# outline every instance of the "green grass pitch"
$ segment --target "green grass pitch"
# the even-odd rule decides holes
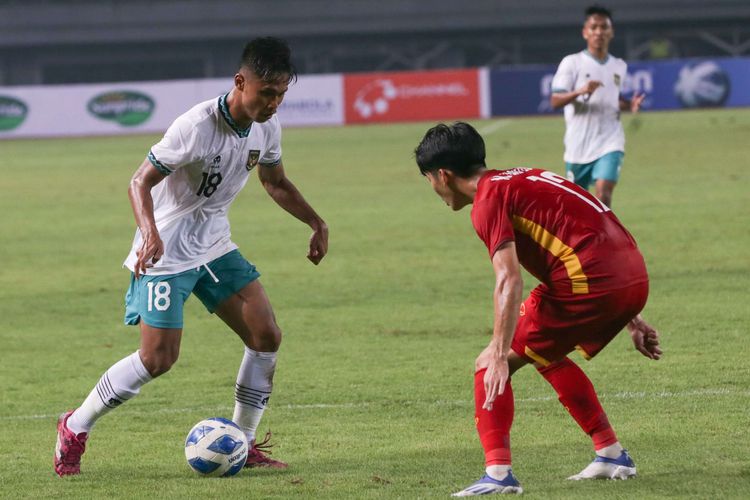
[[[430,123],[285,130],[284,157],[288,175],[330,225],[330,253],[318,268],[305,260],[309,230],[272,203],[254,176],[231,210],[233,238],[258,267],[284,333],[273,396],[260,430],[273,429],[276,456],[292,464],[288,471],[245,471],[230,479],[201,479],[186,467],[183,451],[184,436],[195,422],[210,416],[231,417],[234,379],[241,357],[241,342],[216,318],[208,315],[195,298],[188,300],[181,357],[171,372],[143,388],[140,396],[101,420],[93,431],[80,476],[60,480],[52,471],[56,415],[80,403],[105,369],[137,348],[138,330],[121,324],[128,273],[120,267],[132,240],[134,224],[126,194],[127,182],[157,136],[0,142],[0,285],[0,497],[9,498],[443,498],[480,477],[484,458],[473,426],[472,359],[489,340],[493,275],[486,252],[471,228],[468,210],[453,214],[434,194],[413,163],[412,151]],[[643,315],[661,331],[666,356],[655,363],[636,353],[624,333],[591,363],[573,355],[590,376],[620,438],[636,460],[640,477],[626,482],[567,482],[593,458],[590,443],[556,400],[553,390],[529,367],[515,375],[516,414],[512,435],[515,471],[530,498],[750,498],[750,346],[748,342],[750,271],[750,109],[646,114],[624,117],[629,142],[621,181],[614,194],[614,210],[636,237],[649,265],[652,292]],[[536,166],[562,172],[562,117],[501,119],[474,122],[485,135],[491,167]]]

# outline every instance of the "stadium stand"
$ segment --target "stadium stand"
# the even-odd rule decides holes
[[[0,85],[17,85],[223,77],[234,70],[237,48],[250,37],[261,35],[283,36],[290,41],[301,73],[318,73],[558,63],[560,56],[579,49],[582,41],[574,35],[587,1],[575,0],[503,0],[448,1],[382,0],[375,2],[353,2],[345,0],[281,0],[269,1],[217,0],[213,1],[179,0],[0,0]],[[604,3],[614,10],[616,37],[611,51],[632,61],[653,58],[742,55],[750,53],[750,3],[746,0],[631,0],[611,0]]]

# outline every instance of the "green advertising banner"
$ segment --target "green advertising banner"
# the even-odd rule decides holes
[[[13,97],[0,95],[0,131],[12,130],[18,127],[25,119],[28,113],[28,106],[22,101]]]
[[[97,95],[88,102],[87,109],[93,115],[103,120],[110,120],[127,127],[138,125],[147,121],[151,116],[154,110],[155,106],[154,100],[146,94],[133,91],[111,91]]]

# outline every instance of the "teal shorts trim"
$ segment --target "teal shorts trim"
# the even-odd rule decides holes
[[[620,151],[615,151],[606,154],[592,162],[584,164],[566,163],[566,171],[567,179],[586,189],[595,181],[601,179],[616,182],[618,182],[624,156],[624,152]]]
[[[141,320],[148,325],[159,328],[182,328],[184,304],[192,292],[201,301],[209,312],[213,313],[220,304],[251,282],[259,278],[260,274],[254,266],[244,258],[238,250],[234,250],[204,265],[177,274],[163,275],[143,275],[137,279],[132,272],[129,287],[125,296],[125,325],[137,325]]]

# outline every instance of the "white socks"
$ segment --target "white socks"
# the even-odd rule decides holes
[[[511,465],[492,465],[486,467],[486,474],[493,479],[498,481],[502,481],[506,477],[508,473],[511,469]]]
[[[138,351],[132,354],[116,363],[104,373],[95,387],[81,405],[67,420],[67,427],[76,434],[84,432],[88,433],[99,418],[139,393],[140,387],[153,379],[143,364]]]
[[[67,427],[76,434],[88,433],[99,418],[139,393],[141,387],[153,379],[142,362],[138,350],[129,356],[117,362],[104,373],[94,388],[81,405],[67,420]],[[235,407],[233,420],[246,434],[250,443],[254,440],[256,431],[271,394],[276,361],[276,352],[257,352],[246,347],[238,375],[235,390]]]
[[[617,459],[621,455],[623,448],[619,442],[615,442],[615,443],[606,447],[596,450],[596,455],[607,458],[613,459]]]
[[[232,420],[244,431],[250,443],[254,441],[257,428],[271,394],[276,361],[276,352],[257,352],[245,346],[244,356],[238,374],[235,389],[235,408]]]

